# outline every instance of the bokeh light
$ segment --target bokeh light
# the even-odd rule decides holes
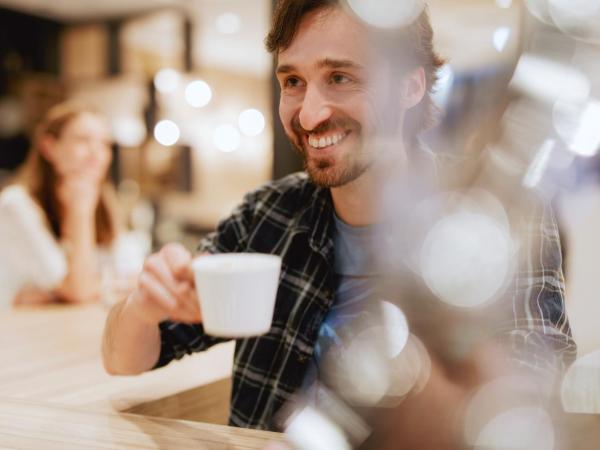
[[[241,137],[239,132],[237,128],[232,125],[226,124],[217,127],[214,132],[213,137],[213,142],[216,147],[221,151],[227,153],[234,152],[239,148],[241,141]]]
[[[594,15],[600,12],[600,3],[596,0],[548,0],[551,7],[556,8],[562,11],[569,11],[573,14],[584,16],[589,16]]]
[[[566,412],[584,414],[600,414],[600,351],[596,351],[580,357],[570,366],[563,379],[561,389],[561,395],[563,407]]]
[[[173,121],[169,120],[162,120],[157,123],[154,129],[154,137],[161,145],[166,146],[172,146],[179,140],[180,136],[180,132],[179,128]]]
[[[600,42],[600,3],[596,0],[526,0],[525,4],[531,14],[540,20],[550,25],[556,26],[563,32],[573,38],[585,41],[596,43]]]
[[[423,0],[406,0],[402,1],[392,0],[346,0],[352,11],[362,20],[368,24],[382,28],[397,28],[405,26],[413,22],[421,13],[425,6]]]
[[[403,350],[407,342],[409,334],[409,330],[407,320],[403,312],[393,303],[386,301],[381,301],[380,303],[383,322],[386,336],[387,336],[387,345],[388,355],[391,359],[397,357]]]
[[[394,406],[410,392],[417,392],[425,386],[431,374],[431,361],[425,347],[419,339],[409,333],[406,318],[397,306],[387,301],[380,302],[384,326],[372,326],[356,334],[348,346],[340,349],[327,362],[327,377],[340,395],[350,404],[361,407],[379,406]]]
[[[508,27],[499,27],[494,31],[493,38],[493,45],[495,49],[499,52],[503,52],[510,38],[511,34],[511,29]]]
[[[536,152],[523,178],[522,185],[528,188],[535,188],[541,181],[548,168],[553,153],[556,146],[556,140],[548,137],[540,146]]]
[[[571,37],[582,40],[596,43],[600,42],[600,3],[596,0],[548,0],[550,15],[555,25],[562,31]]]
[[[221,14],[216,18],[215,23],[216,28],[219,33],[224,34],[234,34],[240,31],[242,25],[242,21],[239,15],[231,12],[227,12]]]
[[[185,90],[185,98],[187,103],[191,106],[195,108],[200,108],[205,106],[209,104],[212,98],[212,91],[209,85],[205,82],[201,80],[195,80],[188,84]]]
[[[293,444],[295,450],[350,450],[351,447],[342,430],[324,415],[312,407],[307,406],[294,414],[288,421],[285,428],[285,434],[288,441]]]
[[[181,78],[180,74],[176,70],[169,68],[164,68],[159,71],[155,76],[154,81],[155,88],[160,92],[166,94],[171,93],[177,90]]]
[[[499,414],[486,424],[477,437],[474,443],[474,448],[501,449],[520,449],[553,450],[555,441],[554,430],[552,419],[546,411],[539,407],[517,407]]]
[[[541,101],[552,104],[558,100],[572,102],[586,101],[590,95],[591,87],[590,79],[582,72],[565,64],[532,54],[523,54],[520,58],[511,82],[512,87]]]
[[[552,420],[549,414],[541,405],[551,381],[545,380],[541,381],[531,376],[505,375],[496,378],[478,388],[468,402],[464,416],[464,436],[467,444],[476,448],[531,449],[538,449],[549,450],[554,448],[555,435]]]
[[[584,103],[573,103],[559,101],[555,103],[553,111],[553,121],[555,130],[571,151],[580,156],[589,157],[594,156],[600,148],[600,103],[596,100],[590,100]]]
[[[492,217],[483,214],[461,211],[442,218],[429,232],[421,249],[420,256],[420,266],[422,275],[429,288],[444,302],[459,307],[472,307],[481,305],[489,301],[499,292],[509,271],[512,246],[510,237],[504,226]]]
[[[422,342],[415,336],[410,334],[404,347],[399,355],[390,362],[390,385],[386,393],[385,404],[396,403],[410,393],[418,393],[428,382],[431,375],[432,363],[426,348]]]
[[[118,117],[112,122],[113,130],[113,134],[116,141],[119,145],[126,147],[135,147],[140,145],[146,137],[146,129],[145,125],[141,119],[133,117]]]
[[[238,120],[238,124],[241,131],[244,135],[252,137],[257,136],[263,132],[265,127],[265,120],[264,116],[261,112],[256,109],[247,109],[241,113]]]
[[[530,13],[539,20],[552,25],[552,18],[550,14],[548,0],[525,0],[525,4]]]
[[[337,391],[351,404],[362,406],[372,406],[378,403],[385,395],[390,385],[388,358],[385,351],[388,338],[384,327],[372,327],[358,333],[352,340],[347,348],[343,349],[332,358],[333,365],[327,373],[332,377]]]

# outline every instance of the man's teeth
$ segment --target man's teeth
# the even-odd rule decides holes
[[[337,144],[341,140],[345,137],[345,133],[341,133],[331,136],[318,138],[309,136],[308,140],[310,145],[315,148],[322,148]]]

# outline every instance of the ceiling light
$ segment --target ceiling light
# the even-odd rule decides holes
[[[174,92],[177,88],[180,80],[180,74],[176,70],[169,68],[164,68],[159,71],[155,76],[154,80],[154,84],[157,90],[162,93],[170,93]]]
[[[154,137],[161,145],[166,146],[172,146],[179,140],[180,136],[180,132],[179,128],[173,121],[169,120],[162,120],[155,125],[154,132]]]
[[[262,133],[265,127],[265,120],[264,116],[261,112],[256,109],[247,109],[241,113],[238,120],[238,124],[242,133],[247,136],[256,136]]]
[[[239,132],[237,128],[232,125],[221,125],[215,129],[213,137],[213,141],[216,147],[221,151],[227,153],[233,152],[239,148],[241,141],[241,137]]]
[[[493,35],[493,43],[494,47],[497,51],[501,53],[505,48],[509,40],[511,33],[511,29],[508,27],[501,27],[496,29]]]
[[[209,85],[205,82],[201,80],[197,80],[189,83],[185,91],[185,98],[188,104],[193,107],[198,108],[204,107],[211,101],[212,97],[212,91]]]

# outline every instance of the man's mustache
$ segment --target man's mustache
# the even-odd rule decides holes
[[[359,122],[349,118],[332,118],[320,123],[318,126],[311,130],[307,130],[302,127],[300,123],[299,115],[296,115],[292,120],[291,124],[292,126],[292,130],[299,136],[307,134],[323,134],[333,130],[346,130],[350,129],[355,130],[360,130],[361,127]]]

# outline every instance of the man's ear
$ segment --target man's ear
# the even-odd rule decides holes
[[[407,110],[419,104],[425,95],[427,90],[425,72],[424,68],[421,66],[413,70],[403,77],[401,84],[401,105]]]

